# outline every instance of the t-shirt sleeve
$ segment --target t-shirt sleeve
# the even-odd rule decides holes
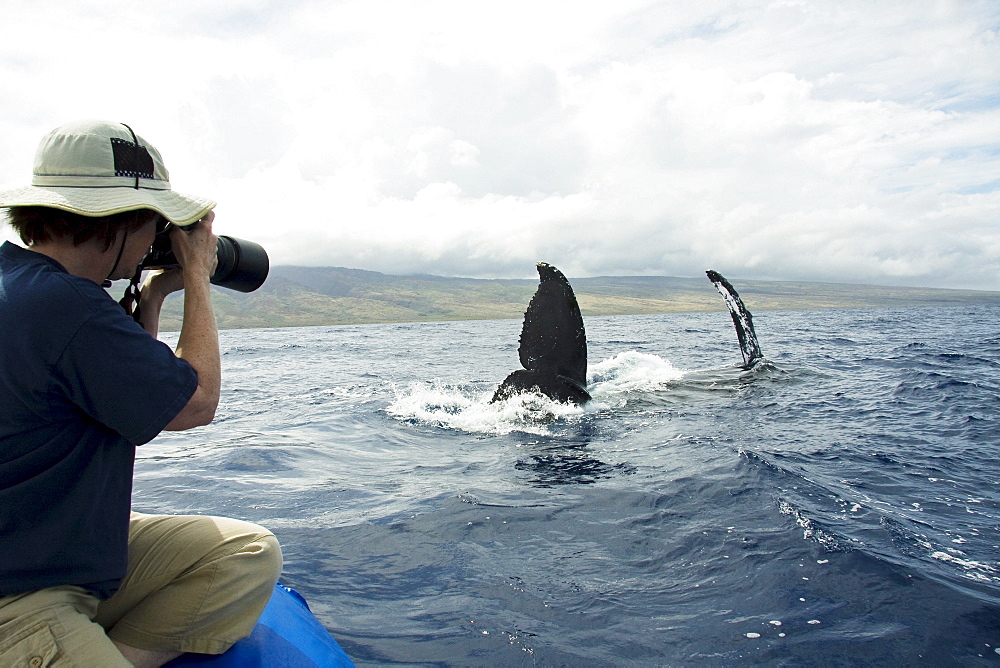
[[[141,445],[151,440],[180,412],[194,394],[198,384],[197,373],[189,363],[177,357],[169,347],[148,334],[112,301],[109,307],[99,309],[83,322],[71,339],[57,363],[58,369],[56,376],[64,385],[63,390],[70,399],[92,418],[120,434],[133,445]]]

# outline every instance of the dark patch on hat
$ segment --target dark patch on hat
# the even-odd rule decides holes
[[[154,162],[146,147],[122,139],[114,137],[110,139],[113,151],[115,171],[116,176],[121,176],[152,179],[154,175]]]

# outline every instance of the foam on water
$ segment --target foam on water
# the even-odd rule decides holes
[[[549,427],[556,420],[574,417],[622,404],[624,395],[662,390],[683,379],[687,372],[677,368],[669,361],[655,355],[633,351],[625,351],[592,366],[588,375],[588,388],[594,400],[583,406],[555,401],[537,392],[521,393],[490,404],[494,388],[484,391],[478,388],[452,385],[440,381],[416,382],[393,388],[394,398],[385,409],[388,414],[400,420],[411,420],[426,424],[468,432],[499,435],[516,431],[540,435],[551,434]]]
[[[656,355],[630,350],[620,353],[609,359],[592,365],[588,373],[589,389],[593,397],[606,397],[633,392],[645,392],[661,390],[684,378],[686,371],[675,367],[671,362]]]
[[[556,420],[582,414],[584,409],[576,405],[555,401],[538,393],[523,393],[492,403],[493,390],[483,391],[471,388],[454,386],[435,381],[428,383],[413,383],[394,389],[394,398],[385,409],[388,414],[400,420],[410,421],[472,433],[500,435],[517,431],[539,435],[549,434],[549,424]]]

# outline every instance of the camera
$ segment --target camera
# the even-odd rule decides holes
[[[264,248],[255,242],[219,235],[217,246],[217,267],[210,280],[212,284],[237,291],[248,293],[258,289],[267,277],[269,269],[269,259]],[[151,248],[139,266],[143,269],[167,269],[180,266],[178,261],[172,250],[168,228],[157,234]]]

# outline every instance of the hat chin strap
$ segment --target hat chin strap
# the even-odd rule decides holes
[[[141,293],[139,289],[139,284],[143,270],[140,265],[125,290],[122,298],[118,304],[124,309],[127,314],[131,315],[136,322],[140,322],[141,318]]]
[[[140,322],[141,315],[140,302],[141,294],[139,288],[143,268],[141,262],[136,271],[119,302],[127,314],[131,315],[136,322]],[[116,260],[107,277],[102,283],[102,287],[107,288],[112,286],[111,276],[113,275],[121,260],[128,235],[128,231],[126,228]]]
[[[140,302],[141,296],[139,288],[139,283],[141,279],[143,269],[141,262],[126,288],[122,298],[119,303],[128,315],[131,315],[136,322],[140,322],[141,314]],[[124,248],[129,231],[125,230],[124,236],[114,265],[102,285],[106,288],[112,285],[110,278],[114,273],[117,268],[123,254]]]
[[[125,245],[128,236],[128,232],[127,228],[124,232],[123,238],[114,264],[108,274],[106,278],[102,283],[102,287],[108,288],[112,285],[111,277],[115,272],[122,257]]]

